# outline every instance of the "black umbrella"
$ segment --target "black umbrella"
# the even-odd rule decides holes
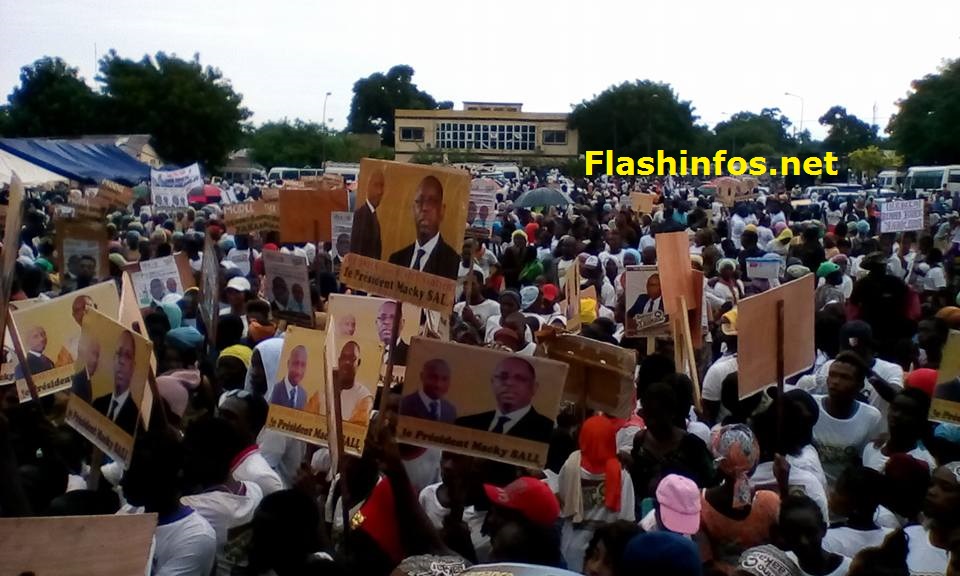
[[[561,190],[547,187],[543,187],[525,192],[513,203],[517,206],[527,208],[553,206],[566,206],[572,203],[571,201]]]

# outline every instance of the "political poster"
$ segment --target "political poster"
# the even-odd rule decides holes
[[[641,265],[637,266],[628,266],[624,274],[625,280],[625,328],[624,337],[641,337],[649,329],[665,325],[668,320],[665,310],[664,303],[668,298],[664,296],[659,272],[656,265]]]
[[[778,328],[783,330],[783,364],[784,378],[789,378],[811,367],[815,359],[814,340],[814,274],[808,274],[800,278],[759,294],[740,300],[737,308],[738,380],[740,398],[745,398],[760,390],[777,383],[778,347]],[[783,301],[783,325],[778,324],[778,303]]]
[[[82,275],[88,278],[94,278],[105,279],[109,277],[108,248],[108,233],[106,227],[102,222],[61,220],[55,223],[56,231],[55,240],[57,256],[57,267],[61,274],[61,284],[64,280],[63,276],[75,278]]]
[[[158,308],[163,304],[165,299],[171,300],[175,297],[183,295],[187,289],[195,286],[195,279],[187,257],[185,253],[128,264],[125,269],[130,275],[140,308],[144,313],[152,308]]]
[[[738,202],[754,199],[758,195],[753,191],[756,189],[755,180],[743,180],[727,176],[714,179],[707,185],[715,189],[715,198],[723,205],[729,207],[733,206]]]
[[[266,297],[278,317],[301,325],[312,326],[314,317],[310,291],[309,274],[306,257],[274,251],[265,251],[262,255],[265,273],[264,291]]]
[[[633,351],[573,334],[556,333],[543,339],[536,354],[567,364],[568,370],[563,396],[565,401],[583,405],[586,410],[596,410],[617,418],[629,418],[636,407],[634,402],[635,384],[636,355]]]
[[[122,210],[127,208],[134,200],[134,192],[131,188],[110,180],[103,180],[98,187],[96,197],[103,201],[108,207]]]
[[[269,406],[266,427],[282,434],[320,445],[327,445],[329,441],[327,420],[330,416],[328,409],[327,392],[328,384],[325,346],[326,332],[291,325],[286,331],[281,355],[276,374],[267,374],[268,384],[266,396]]]
[[[68,199],[68,205],[70,209],[70,218],[78,220],[88,220],[98,222],[103,222],[110,209],[109,204],[104,200],[96,196],[76,198],[72,197]]]
[[[89,312],[98,311],[113,319],[118,317],[119,297],[114,283],[108,281],[73,292],[48,301],[12,310],[10,314],[15,330],[14,334],[18,339],[26,361],[26,367],[22,363],[15,371],[14,376],[17,381],[24,381],[24,371],[30,372],[39,397],[70,388],[75,364],[79,356],[82,325]],[[17,385],[21,392],[21,401],[29,400],[29,393],[24,397],[22,385]]]
[[[493,223],[497,216],[496,203],[497,205],[496,194],[503,189],[498,182],[491,178],[476,178],[471,181],[466,223],[466,235],[478,238],[488,238],[491,234]]]
[[[663,294],[668,296],[663,302],[664,310],[668,316],[676,314],[686,315],[687,310],[694,309],[699,306],[692,280],[692,266],[690,258],[690,241],[687,232],[672,232],[656,234],[656,250],[660,283]],[[684,298],[687,309],[680,311],[680,296]]]
[[[443,312],[452,312],[470,191],[470,175],[462,170],[369,159],[362,159],[351,240],[351,253],[345,261],[341,273],[344,283],[354,288]]]
[[[250,277],[251,265],[251,253],[249,249],[241,250],[234,248],[225,256],[224,260],[231,263],[234,266],[246,277]]]
[[[635,212],[643,214],[652,214],[654,210],[654,206],[657,199],[657,195],[648,193],[637,192],[633,192],[629,194],[630,206]]]
[[[155,206],[162,208],[185,208],[189,205],[188,198],[192,189],[203,189],[204,183],[198,163],[194,163],[186,167],[173,170],[161,170],[151,169],[151,203]]]
[[[348,199],[347,192],[341,180],[330,178],[322,178],[316,182],[302,183],[298,186],[285,185],[279,194],[280,242],[288,243],[331,241],[331,212],[348,211]]]
[[[4,338],[2,348],[2,355],[0,355],[0,386],[9,385],[15,383],[17,379],[15,374],[20,364],[14,344],[13,336],[8,325],[5,329]],[[9,304],[10,309],[15,310],[22,310],[42,302],[39,298],[30,299],[11,302]],[[19,387],[24,389],[23,397],[28,397],[29,394],[25,382]]]
[[[80,354],[73,369],[71,380],[71,393],[65,417],[65,422],[114,460],[128,467],[133,447],[133,435],[141,418],[145,422],[149,422],[152,406],[152,395],[147,391],[152,345],[150,341],[108,317],[96,311],[92,311],[84,316],[80,345]]]
[[[771,253],[761,257],[749,258],[746,259],[747,268],[746,273],[746,278],[752,280],[760,279],[765,280],[779,280],[781,266],[783,262],[779,256]]]
[[[562,280],[562,287],[564,294],[564,299],[561,307],[566,319],[566,329],[572,332],[579,332],[581,326],[580,307],[580,291],[579,258],[574,258],[572,264],[568,267]]]
[[[545,467],[548,445],[559,409],[568,367],[564,363],[542,358],[521,356],[507,352],[433,340],[417,337],[411,343],[406,377],[400,399],[397,438],[400,442],[485,458],[532,468]]]
[[[157,515],[153,513],[134,514],[8,518],[0,519],[0,564],[7,574],[55,574],[59,576],[86,576],[90,574],[101,576],[130,576],[150,573],[154,534],[157,524]]]
[[[924,199],[916,200],[902,200],[890,201],[880,204],[880,233],[897,233],[924,229]]]
[[[216,245],[211,236],[207,235],[205,239],[202,262],[202,279],[200,307],[200,312],[208,342],[213,346],[217,341],[217,329],[220,306],[220,264]]]
[[[332,256],[341,260],[350,252],[350,242],[353,219],[353,212],[331,212],[331,218],[332,240]]]
[[[960,331],[951,330],[941,356],[942,360],[938,369],[936,386],[935,386],[929,415],[929,419],[933,421],[951,424],[960,424]]]
[[[258,201],[237,203],[224,205],[223,210],[224,221],[228,234],[249,234],[257,232],[274,231],[280,228],[279,202],[260,200]]]

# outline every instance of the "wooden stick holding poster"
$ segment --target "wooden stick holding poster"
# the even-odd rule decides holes
[[[664,304],[665,311],[668,317],[682,316],[686,318],[687,312],[698,301],[693,286],[692,267],[690,257],[690,243],[688,234],[684,232],[671,232],[656,235],[656,246],[658,269],[662,294],[667,295]],[[681,310],[677,308],[679,302],[685,302],[685,308]]]
[[[216,348],[217,338],[217,331],[219,316],[220,288],[220,274],[221,268],[216,245],[211,236],[207,234],[204,246],[202,264],[202,281],[200,308],[201,317],[207,336],[208,345]]]
[[[772,385],[779,385],[782,378],[788,378],[809,368],[815,361],[814,338],[814,274],[808,274],[803,277],[767,291],[741,300],[737,308],[738,376],[740,398],[745,398]],[[785,339],[782,332],[790,326],[791,347],[777,345]],[[783,321],[777,322],[782,305]],[[781,355],[783,367],[780,371]]]
[[[688,318],[684,314],[671,316],[671,321],[674,343],[675,364],[678,371],[686,374],[692,380],[694,395],[694,406],[698,411],[702,409],[699,382],[699,378]],[[687,304],[684,297],[680,295],[677,310],[686,310]]]
[[[4,221],[2,264],[0,268],[0,335],[4,335],[8,316],[7,310],[11,295],[12,285],[16,269],[15,263],[18,256],[22,223],[22,206],[24,195],[24,188],[20,179],[14,172],[11,179],[8,197],[8,203]]]
[[[103,576],[129,576],[149,573],[154,533],[158,516],[154,513],[94,516],[0,518],[0,564],[6,574],[55,574],[59,576],[86,576],[92,574]]]
[[[952,424],[960,424],[960,331],[951,330],[941,356],[942,359],[937,374],[937,381],[934,391],[929,417],[930,421]]]

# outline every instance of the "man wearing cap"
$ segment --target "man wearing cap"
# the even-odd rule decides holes
[[[494,368],[491,379],[491,389],[497,406],[496,410],[456,418],[455,424],[463,427],[523,438],[539,442],[549,442],[555,424],[551,419],[537,412],[531,403],[538,389],[535,370],[527,360],[517,356],[502,359]]]
[[[842,290],[840,287],[843,283],[843,279],[844,275],[839,265],[831,261],[823,261],[816,271],[816,276],[822,283],[817,288],[815,292],[815,311],[819,311],[829,304],[835,304],[844,305],[846,299]]]
[[[415,242],[391,254],[389,258],[390,263],[456,280],[459,258],[456,251],[444,241],[439,229],[444,217],[445,208],[443,187],[439,179],[431,175],[424,178],[418,186],[414,202],[413,211],[414,221],[417,231]]]
[[[495,562],[514,562],[559,567],[563,562],[555,526],[560,514],[560,507],[556,497],[546,483],[525,475],[502,488],[487,483],[482,486],[491,506],[481,529],[482,533],[490,537],[492,547],[490,561]]]
[[[591,255],[584,260],[581,270],[581,292],[591,286],[594,286],[597,296],[598,304],[612,309],[616,307],[616,291],[610,281],[605,275],[603,269],[600,264],[599,258]]]
[[[699,531],[701,507],[700,489],[693,480],[677,474],[668,474],[662,478],[658,484],[655,492],[656,500],[656,507],[641,520],[640,525],[645,532],[651,532],[665,530],[690,538]]]

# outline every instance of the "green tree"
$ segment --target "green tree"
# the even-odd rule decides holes
[[[869,124],[852,114],[848,114],[845,108],[841,106],[833,106],[818,120],[821,125],[829,127],[828,135],[823,141],[823,145],[826,150],[833,152],[842,159],[854,150],[874,144],[877,140],[877,127]]]
[[[903,165],[903,157],[891,151],[883,150],[876,146],[870,146],[855,150],[849,154],[848,159],[850,167],[855,171],[859,173],[866,173],[868,180],[874,178],[877,172],[886,168],[894,168]]]
[[[92,90],[78,74],[78,70],[67,65],[62,59],[45,57],[21,69],[20,84],[8,97],[9,104],[1,114],[0,133],[7,136],[27,137],[36,136],[74,136],[101,131],[102,121],[103,98]]]
[[[380,133],[382,143],[386,146],[393,146],[395,122],[394,115],[396,109],[450,109],[454,105],[449,101],[437,102],[430,94],[419,89],[413,82],[414,69],[407,65],[395,65],[386,74],[378,72],[357,81],[353,88],[354,94],[348,119],[348,131],[356,133]]]
[[[238,147],[243,135],[243,123],[251,114],[242,104],[242,96],[234,91],[230,83],[217,68],[201,66],[198,54],[191,60],[184,60],[159,52],[154,59],[147,56],[138,61],[122,58],[113,50],[101,60],[99,80],[104,83],[104,94],[109,97],[109,119],[115,131],[150,133],[153,137],[153,143],[159,155],[167,161],[177,164],[197,162],[212,170],[224,164],[229,153]]]
[[[357,162],[364,156],[389,159],[393,158],[392,149],[382,148],[371,150],[363,146],[353,135],[326,130],[320,125],[296,119],[292,123],[286,120],[279,122],[269,122],[256,129],[249,130],[245,138],[245,146],[252,150],[252,159],[259,164],[268,167],[284,166],[301,167],[321,167],[324,160],[343,162]]]
[[[892,117],[887,130],[896,149],[905,159],[908,164],[947,164],[960,162],[960,139],[957,134],[960,122],[960,58],[945,63],[937,73],[930,74],[912,83],[912,89],[908,96],[898,102],[899,110]]]
[[[793,147],[793,142],[789,134],[788,130],[792,124],[786,117],[781,114],[779,108],[764,108],[759,114],[747,111],[738,112],[725,121],[718,123],[714,129],[716,136],[714,145],[718,148],[726,148],[733,154],[748,156],[743,150],[749,145],[765,145],[775,151],[787,151]]]
[[[648,80],[640,80],[611,87],[588,101],[583,101],[575,106],[569,118],[570,126],[578,130],[581,150],[597,150],[612,149],[614,154],[634,157],[656,155],[656,150],[663,149],[665,154],[677,154],[682,149],[691,150],[701,139],[702,135],[695,125],[694,109],[690,102],[680,100],[669,85]]]

